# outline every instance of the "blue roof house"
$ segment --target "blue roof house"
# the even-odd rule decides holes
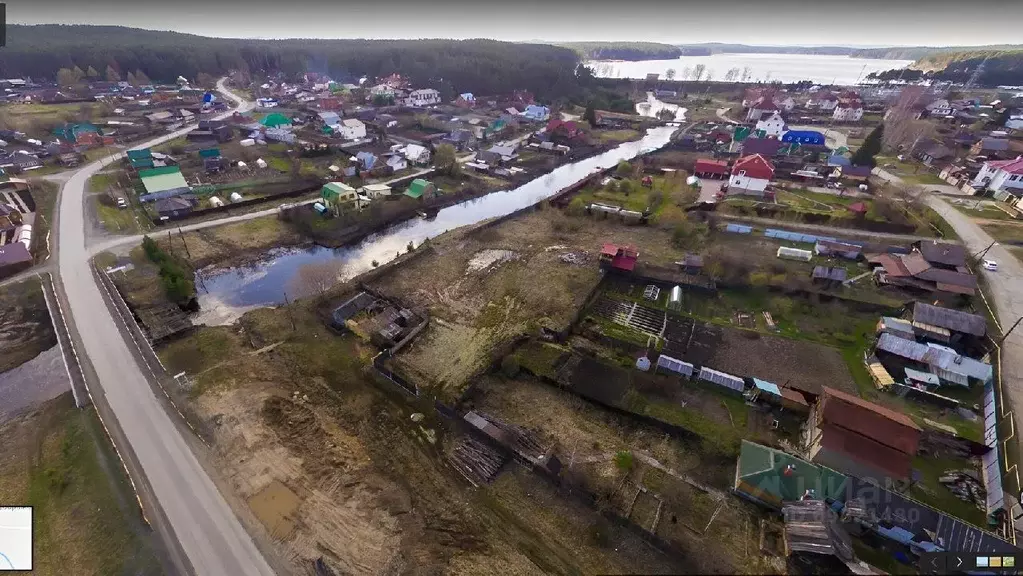
[[[794,143],[812,145],[825,145],[826,139],[822,133],[815,131],[805,130],[791,130],[786,132],[782,136],[782,142],[789,143]]]
[[[527,106],[526,110],[521,114],[528,119],[536,121],[547,121],[550,116],[550,111],[548,107],[540,105],[531,104]]]

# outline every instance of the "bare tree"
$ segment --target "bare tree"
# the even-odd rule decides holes
[[[333,260],[305,264],[299,267],[296,274],[289,283],[290,291],[298,298],[321,295],[340,281],[340,274],[342,267],[341,262]]]
[[[705,80],[708,82],[712,81],[714,74],[714,70],[709,68],[706,72]]]
[[[750,66],[746,65],[743,69],[741,75],[741,80],[742,82],[746,82],[751,76],[752,71]]]
[[[676,75],[676,70],[673,68],[668,68],[665,74],[668,81],[673,81]]]
[[[694,67],[693,74],[693,80],[698,82],[702,78],[707,67],[703,64],[698,64]]]
[[[687,66],[683,68],[680,78],[682,80],[686,80],[690,77],[691,73],[691,68]]]

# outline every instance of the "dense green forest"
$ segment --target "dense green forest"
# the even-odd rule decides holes
[[[982,62],[984,67],[977,80],[979,86],[992,87],[1010,85],[1023,85],[1023,50],[969,50],[965,51],[931,55],[915,62],[907,69],[898,69],[868,74],[867,78],[888,81],[894,80],[913,81],[924,79],[962,83],[968,82]]]
[[[647,42],[569,42],[555,44],[555,45],[575,50],[582,58],[590,60],[623,60],[634,61],[675,59],[682,55],[682,51],[678,47],[666,44]]]
[[[376,77],[399,73],[418,85],[438,87],[448,93],[470,91],[482,94],[506,93],[516,89],[528,90],[545,100],[586,98],[586,90],[575,73],[581,58],[571,49],[542,44],[520,44],[483,40],[321,40],[309,39],[263,40],[227,39],[108,26],[58,25],[8,25],[7,46],[0,51],[0,76],[54,79],[60,68],[94,69],[102,74],[109,67],[122,77],[138,69],[155,82],[173,82],[179,75],[194,80],[200,72],[218,76],[234,69],[256,74],[319,72],[341,80],[363,76]]]
[[[1021,50],[1023,46],[1017,45],[992,45],[990,46],[962,47],[898,47],[863,49],[859,49],[852,52],[852,57],[886,59],[915,60],[919,61],[952,53],[956,53],[976,51],[1003,50]]]

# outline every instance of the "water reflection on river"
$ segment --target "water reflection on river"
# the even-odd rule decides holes
[[[535,203],[586,177],[596,169],[611,166],[622,160],[663,147],[677,128],[668,126],[649,129],[642,140],[624,143],[607,152],[560,167],[513,190],[497,192],[443,209],[432,220],[412,219],[367,237],[356,245],[332,250],[318,246],[273,250],[258,262],[237,268],[201,270],[196,278],[201,312],[195,322],[214,325],[230,323],[252,308],[275,305],[304,295],[296,292],[294,278],[305,265],[323,262],[334,262],[341,277],[347,279],[372,269],[374,260],[381,265],[393,259],[412,242],[417,246],[427,239],[457,228],[504,215]],[[671,106],[658,101],[651,105]],[[681,108],[679,119],[686,111]]]

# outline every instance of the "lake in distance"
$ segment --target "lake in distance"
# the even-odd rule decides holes
[[[868,73],[906,67],[914,61],[908,60],[897,60],[853,58],[847,56],[786,54],[734,54],[724,53],[707,56],[685,56],[670,60],[652,60],[635,62],[617,61],[588,61],[598,77],[644,79],[648,74],[657,73],[664,79],[666,71],[670,68],[676,70],[676,80],[686,80],[682,77],[684,69],[703,64],[706,68],[704,80],[710,72],[712,80],[722,81],[729,68],[738,68],[741,72],[747,65],[750,69],[749,82],[763,82],[778,81],[788,83],[808,80],[820,84],[854,85],[864,80]]]

